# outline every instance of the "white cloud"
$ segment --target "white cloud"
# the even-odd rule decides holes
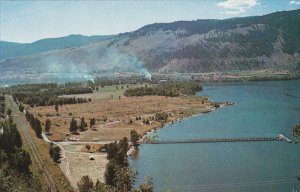
[[[300,5],[300,1],[293,1],[295,0],[291,1],[290,0],[289,4],[293,4]]]
[[[226,9],[226,11],[221,13],[236,15],[243,13],[255,6],[260,4],[259,3],[258,0],[226,0],[217,4],[217,6],[221,7],[225,9]]]

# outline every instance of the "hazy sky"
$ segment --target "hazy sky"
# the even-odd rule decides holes
[[[300,0],[290,1],[292,0],[181,0],[148,0],[116,1],[88,1],[84,0],[68,1],[14,1],[10,1],[0,0],[0,40],[18,42],[31,42],[44,38],[65,36],[70,34],[99,35],[116,34],[135,30],[145,25],[157,22],[170,22],[180,20],[187,20],[206,19],[210,18],[217,19],[222,19],[232,17],[236,17],[257,15],[261,15],[282,10],[300,9]]]

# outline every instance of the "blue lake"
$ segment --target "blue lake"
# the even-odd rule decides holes
[[[151,145],[141,145],[138,159],[130,158],[130,165],[139,171],[138,183],[143,182],[146,176],[153,176],[155,191],[215,191],[225,192],[244,191],[265,191],[280,192],[300,190],[300,181],[295,177],[300,174],[298,170],[300,166],[300,144],[296,145],[285,142],[248,142],[243,143],[217,143],[195,144]],[[212,101],[229,101],[237,103],[236,105],[224,107],[215,112],[195,116],[165,127],[157,131],[158,139],[164,140],[171,139],[209,138],[224,137],[276,137],[279,132],[291,137],[291,130],[294,124],[300,123],[300,79],[290,81],[268,81],[237,83],[214,83],[205,85],[204,90],[197,94],[209,96]]]

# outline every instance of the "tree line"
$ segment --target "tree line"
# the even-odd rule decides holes
[[[49,153],[50,157],[52,158],[54,162],[59,163],[60,163],[61,153],[60,155],[61,150],[59,146],[55,145],[52,143],[50,144]]]
[[[200,83],[193,81],[189,81],[191,82],[169,82],[152,87],[144,86],[146,87],[140,87],[127,89],[124,93],[124,95],[128,97],[135,96],[155,95],[162,96],[176,97],[181,95],[183,94],[188,95],[192,95],[199,91],[203,89],[202,85]]]
[[[30,105],[31,107],[38,106],[42,106],[61,105],[68,104],[87,103],[88,101],[92,101],[90,99],[82,98],[78,98],[72,97],[74,98],[57,97],[59,96],[55,94],[41,93],[15,93],[13,94],[13,98],[16,102],[17,101]]]
[[[14,85],[14,86],[9,87],[1,89],[2,92],[11,93],[44,93],[62,95],[78,94],[91,93],[93,92],[93,88],[90,83],[84,82],[79,82],[81,83],[75,82],[77,83],[67,83],[63,84],[51,83],[31,84]]]
[[[87,130],[88,126],[87,122],[85,122],[85,118],[83,117],[81,117],[79,125],[77,124],[77,120],[73,117],[71,120],[69,129],[70,133],[77,133],[78,129],[82,132]],[[95,118],[91,118],[89,124],[90,124],[90,128],[91,128],[96,125],[96,120]]]
[[[35,133],[38,138],[42,138],[42,129],[40,120],[32,114],[27,111],[26,110],[26,115],[25,113],[26,118],[30,124],[31,128],[35,131]]]
[[[58,95],[66,95],[81,94],[93,93],[93,89],[89,87],[83,87],[79,88],[72,87],[68,88],[59,88],[52,93],[54,93]]]
[[[120,85],[133,84],[137,84],[150,83],[152,82],[148,79],[142,76],[123,77],[120,76],[118,77],[96,77],[94,80],[94,86],[100,86],[102,87],[107,86]]]

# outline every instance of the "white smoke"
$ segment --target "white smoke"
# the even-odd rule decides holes
[[[76,81],[89,80],[93,81],[95,73],[107,73],[103,75],[112,75],[116,73],[130,72],[137,73],[144,76],[146,78],[151,79],[151,75],[149,71],[144,66],[143,61],[138,58],[134,53],[124,53],[120,51],[116,48],[110,47],[111,48],[101,47],[102,48],[96,47],[98,48],[82,49],[68,49],[64,51],[58,53],[48,53],[44,55],[35,57],[29,62],[25,63],[24,69],[39,74],[51,82],[59,79],[61,81]]]
[[[99,62],[100,63],[98,67],[99,67],[105,70],[113,72],[136,72],[142,75],[146,78],[151,79],[151,75],[147,69],[144,66],[143,62],[137,57],[134,54],[130,53],[122,53],[119,51],[113,48],[108,48],[103,56]]]

